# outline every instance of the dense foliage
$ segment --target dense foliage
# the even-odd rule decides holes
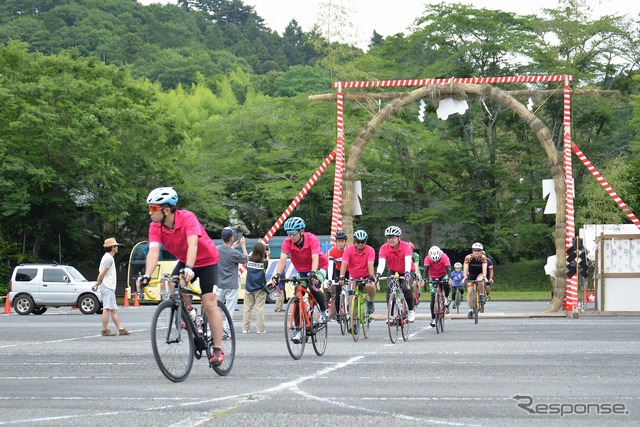
[[[413,33],[384,38],[374,31],[368,53],[325,37],[318,28],[306,34],[293,20],[282,35],[270,30],[252,8],[237,0],[180,0],[178,5],[141,5],[133,0],[4,0],[0,6],[0,257],[0,276],[5,282],[11,267],[19,262],[36,260],[69,262],[80,266],[96,264],[104,237],[113,235],[130,245],[146,237],[147,221],[143,199],[151,188],[167,184],[178,188],[182,206],[196,212],[213,235],[229,222],[258,237],[267,231],[335,145],[335,103],[308,101],[309,94],[330,93],[332,81],[542,74],[574,74],[574,88],[593,91],[572,96],[572,134],[575,141],[632,209],[638,205],[640,159],[637,136],[640,120],[637,90],[639,22],[619,17],[588,18],[580,1],[532,17],[456,4],[432,4],[416,20]],[[469,111],[443,121],[436,117],[437,102],[427,101],[425,123],[418,121],[418,105],[408,107],[380,126],[361,158],[357,175],[363,184],[363,214],[355,222],[369,231],[372,245],[381,244],[380,232],[387,224],[398,224],[423,253],[434,241],[453,251],[464,251],[472,241],[483,241],[496,261],[541,260],[554,252],[552,215],[542,215],[541,179],[551,178],[547,158],[534,133],[511,111],[488,100],[468,98]],[[574,169],[577,188],[576,209],[578,223],[624,222],[627,218],[576,159]],[[535,113],[553,133],[557,148],[562,149],[562,100],[556,84],[501,87],[505,90],[539,90],[519,97],[524,105],[530,96]],[[329,233],[334,168],[332,164],[299,206],[297,213],[305,217],[312,232]],[[345,102],[347,147],[383,104],[369,100]]]

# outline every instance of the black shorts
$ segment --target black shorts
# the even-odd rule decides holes
[[[202,295],[213,292],[213,287],[217,284],[218,278],[218,265],[216,264],[206,266],[193,268],[194,276],[193,281],[199,278],[200,287]],[[185,264],[178,262],[175,267],[172,273],[174,276],[179,274],[180,270],[184,268]]]

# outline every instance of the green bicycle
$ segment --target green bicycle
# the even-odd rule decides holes
[[[350,317],[349,319],[351,332],[354,342],[358,341],[360,328],[365,339],[367,339],[369,335],[369,325],[371,321],[371,317],[368,312],[368,306],[369,298],[366,289],[367,279],[360,279],[358,280],[346,280],[345,283],[350,288],[352,284],[355,289],[355,294],[352,301],[350,309]]]

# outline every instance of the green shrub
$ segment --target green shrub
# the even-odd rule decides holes
[[[551,291],[551,282],[544,270],[544,264],[539,260],[527,260],[517,262],[497,265],[494,267],[495,281],[492,291]]]

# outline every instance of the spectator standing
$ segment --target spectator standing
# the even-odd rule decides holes
[[[242,255],[233,246],[237,235],[234,229],[230,227],[225,227],[220,234],[224,244],[216,246],[219,254],[218,270],[219,278],[216,291],[219,300],[223,302],[232,316],[237,307],[239,287],[238,274],[238,266],[247,263],[247,251],[244,237],[241,237],[239,242],[242,248]]]
[[[266,273],[268,266],[268,260],[265,245],[260,241],[255,244],[246,264],[246,275],[243,318],[243,333],[249,333],[251,324],[250,320],[253,309],[255,306],[257,326],[256,331],[259,334],[265,333],[264,314],[264,308],[266,301],[267,292],[266,285]]]
[[[114,336],[118,334],[108,329],[109,316],[120,333],[118,335],[130,335],[130,332],[123,328],[120,322],[118,314],[118,308],[115,297],[116,283],[116,272],[114,255],[119,251],[119,244],[115,238],[107,238],[104,242],[105,253],[100,261],[99,274],[96,283],[93,287],[94,292],[100,289],[103,302],[103,310],[101,318],[102,324],[101,336]]]

